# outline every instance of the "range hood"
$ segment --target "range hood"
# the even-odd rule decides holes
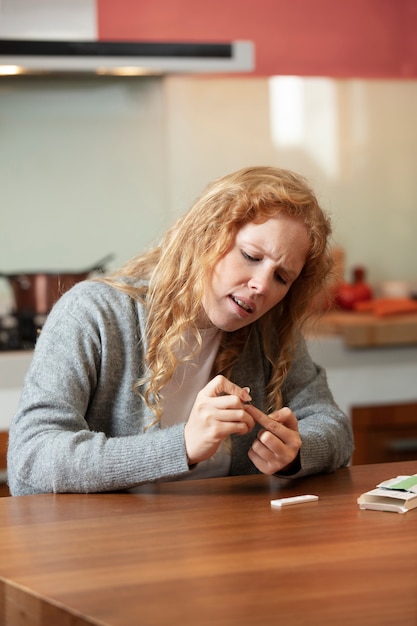
[[[93,73],[99,75],[161,75],[169,73],[232,73],[249,72],[254,69],[254,51],[252,41],[236,41],[228,43],[134,42],[88,40],[84,41],[42,40],[26,40],[6,38],[0,40],[0,75],[19,75]]]

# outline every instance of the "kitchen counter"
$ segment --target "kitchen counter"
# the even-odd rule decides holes
[[[417,404],[417,345],[406,344],[400,345],[371,345],[352,348],[346,345],[346,339],[336,330],[318,335],[310,336],[307,343],[313,360],[325,368],[330,388],[335,399],[342,410],[350,416],[359,408],[392,405]],[[25,375],[32,359],[32,351],[13,352],[0,352],[0,482],[5,479],[5,455],[8,429],[17,409]]]
[[[411,402],[417,400],[417,340],[392,343],[359,342],[358,338],[365,333],[367,327],[373,328],[374,337],[378,327],[392,330],[391,337],[399,334],[398,328],[407,325],[417,333],[417,315],[404,315],[388,320],[369,320],[369,315],[363,314],[334,312],[326,314],[315,324],[308,337],[308,344],[312,358],[326,369],[331,388],[341,407],[349,413],[353,405],[388,404],[395,402]],[[32,351],[0,352],[0,431],[7,431],[17,408],[25,375],[32,359]]]
[[[389,346],[417,345],[417,313],[405,313],[380,317],[372,313],[365,313],[342,311],[331,311],[324,314],[317,320],[311,324],[310,331],[311,336],[337,336],[341,337],[346,347],[353,348]]]

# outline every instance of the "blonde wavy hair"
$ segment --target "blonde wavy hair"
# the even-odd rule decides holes
[[[178,354],[182,354],[181,361],[191,360],[202,344],[198,324],[201,319],[203,293],[215,264],[233,245],[237,231],[248,222],[260,223],[282,213],[302,219],[310,234],[311,246],[303,270],[283,300],[258,321],[234,332],[223,332],[221,342],[212,373],[230,376],[233,365],[241,352],[254,325],[258,327],[266,356],[272,367],[272,376],[267,390],[268,410],[280,407],[282,403],[281,387],[290,366],[297,332],[311,311],[311,304],[316,294],[322,290],[332,266],[332,257],[329,250],[330,222],[305,179],[291,171],[267,166],[245,168],[220,178],[209,184],[187,213],[168,230],[158,246],[134,258],[105,281],[145,304],[147,311],[147,349],[145,357],[146,376],[137,383],[137,390],[154,413],[157,421],[161,416],[161,389],[172,377],[179,362]],[[196,349],[184,356],[185,337],[190,334],[196,339]]]

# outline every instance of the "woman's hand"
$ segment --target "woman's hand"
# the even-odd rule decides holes
[[[256,421],[263,427],[258,433],[257,438],[253,443],[248,453],[249,458],[254,464],[258,470],[267,475],[271,475],[285,468],[292,463],[296,459],[301,447],[301,440],[298,429],[298,420],[292,411],[286,407],[267,415],[252,405],[248,405],[247,410]]]
[[[198,463],[211,457],[216,451],[222,441],[232,434],[244,434],[252,430],[255,424],[255,420],[247,410],[249,405],[245,404],[251,400],[248,390],[237,386],[223,376],[219,375],[213,379],[198,393],[190,415],[185,427],[184,435],[188,461],[190,465]]]

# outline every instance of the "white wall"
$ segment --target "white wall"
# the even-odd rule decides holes
[[[307,176],[316,190],[323,205],[332,214],[335,232],[335,242],[345,248],[347,269],[359,263],[369,267],[369,279],[376,284],[383,280],[405,279],[417,283],[417,81],[338,80],[317,78],[304,79],[287,77],[270,79],[198,80],[171,78],[167,81],[168,113],[170,117],[170,157],[172,197],[176,212],[209,179],[245,165],[262,163],[291,168]]]
[[[335,242],[345,247],[347,267],[361,263],[368,267],[370,282],[399,278],[417,282],[417,164],[417,83],[413,81],[373,81],[316,79],[200,78],[170,76],[166,78],[126,79],[41,79],[1,78],[0,83],[0,186],[1,192],[0,271],[81,270],[113,251],[116,256],[113,265],[118,265],[154,241],[168,224],[188,207],[202,188],[213,178],[243,166],[263,163],[296,169],[310,179],[325,207],[333,214]]]
[[[350,349],[345,347],[343,339],[339,337],[322,336],[308,339],[308,345],[310,353],[314,361],[325,368],[329,385],[335,399],[342,410],[349,415],[355,407],[413,403],[417,403],[417,391],[415,382],[417,378],[417,346],[392,346],[373,348]]]
[[[160,79],[149,79],[139,81],[67,79],[63,80],[0,80],[0,179],[1,197],[0,270],[10,272],[17,270],[83,270],[111,252],[116,254],[115,264],[123,262],[148,245],[165,226],[169,194],[166,184],[167,170],[165,143],[165,107],[163,102]]]

